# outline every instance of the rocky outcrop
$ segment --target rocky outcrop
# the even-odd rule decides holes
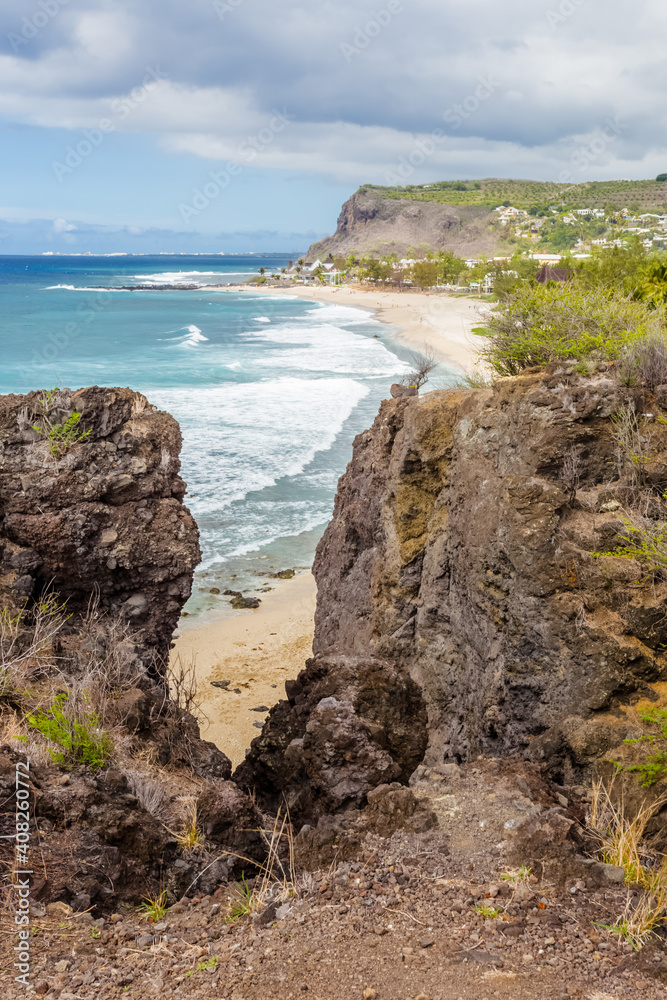
[[[496,218],[487,206],[448,205],[443,203],[384,197],[380,191],[366,190],[356,193],[343,205],[334,235],[312,245],[307,254],[307,260],[324,259],[329,253],[344,257],[351,253],[369,253],[380,255],[395,253],[403,256],[408,249],[426,245],[434,250],[451,250],[464,257],[483,253],[491,254],[498,249],[499,239],[488,226]]]
[[[331,656],[312,659],[296,681],[286,683],[288,699],[273,707],[261,735],[255,739],[245,761],[237,770],[235,778],[243,787],[252,788],[266,808],[276,808],[283,797],[295,821],[310,821],[344,808],[364,805],[369,792],[375,787],[396,781],[406,782],[423,757],[426,747],[426,710],[418,687],[406,674],[394,668],[390,662],[369,658]]]
[[[590,378],[553,366],[479,390],[449,390],[384,402],[372,428],[355,439],[353,459],[339,485],[334,516],[318,548],[314,569],[318,585],[314,661],[299,679],[298,694],[273,711],[241,770],[244,782],[272,783],[301,803],[313,794],[311,764],[316,759],[317,795],[330,806],[336,803],[336,791],[360,801],[373,783],[398,779],[420,755],[421,696],[428,710],[428,764],[519,754],[548,764],[552,774],[569,784],[590,772],[593,761],[620,743],[629,730],[627,706],[641,698],[658,699],[653,684],[667,676],[666,584],[658,578],[651,583],[636,560],[601,555],[617,547],[624,505],[630,502],[632,473],[623,468],[611,417],[624,402],[652,415],[650,460],[642,468],[648,482],[663,489],[667,462],[667,428],[655,400],[638,389],[626,389],[604,372]],[[405,692],[414,692],[409,710],[411,753],[402,760],[391,754],[396,773],[381,776],[370,766],[351,792],[345,782],[358,776],[361,756],[352,743],[336,742],[342,716],[348,731],[364,729],[364,709],[338,692],[354,689],[360,665],[375,664],[377,699],[383,700],[386,732],[391,732]],[[376,739],[368,727],[364,746]]]
[[[164,662],[182,606],[190,595],[193,571],[200,559],[197,524],[182,503],[186,487],[179,475],[181,435],[175,419],[151,406],[143,395],[130,390],[92,387],[73,392],[69,390],[0,397],[0,606],[16,606],[48,589],[56,592],[73,615],[84,613],[95,590],[104,609],[121,613],[140,630],[145,657]],[[82,414],[74,426],[66,424],[76,412]]]

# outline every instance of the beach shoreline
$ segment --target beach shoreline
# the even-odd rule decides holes
[[[369,311],[370,317],[393,329],[390,334],[392,339],[410,350],[419,351],[429,350],[441,363],[470,373],[476,367],[480,341],[472,331],[473,327],[483,324],[488,305],[478,300],[439,293],[418,292],[413,290],[399,292],[380,289],[366,290],[345,285],[312,287],[299,286],[282,288],[240,284],[212,287],[210,291],[229,291],[272,296],[289,296],[322,304],[340,304]]]
[[[181,620],[172,655],[189,664],[194,658],[202,710],[208,721],[202,725],[202,737],[213,742],[238,766],[272,706],[284,696],[284,681],[295,678],[312,652],[316,590],[315,580],[310,572],[299,573],[292,580],[280,581],[272,592],[257,594],[262,602],[258,609],[229,614],[214,621]],[[431,352],[443,365],[469,372],[474,370],[478,345],[471,328],[482,321],[478,302],[436,294],[353,289],[346,286],[309,288],[263,288],[245,284],[221,286],[211,290],[294,297],[313,303],[336,304],[362,309],[386,328],[385,337],[409,350]],[[214,687],[211,682],[230,682],[226,688]]]
[[[184,627],[175,634],[172,663],[179,657],[185,666],[194,660],[200,706],[206,719],[201,726],[201,737],[216,744],[237,765],[244,759],[246,750],[260,729],[254,725],[263,723],[270,708],[285,696],[284,681],[296,677],[312,652],[316,590],[315,580],[311,572],[301,572],[290,580],[280,581],[271,592],[261,595],[261,606],[255,610],[242,611],[217,621]],[[230,681],[226,688],[212,685],[226,681]]]

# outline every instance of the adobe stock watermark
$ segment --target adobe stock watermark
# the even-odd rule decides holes
[[[412,176],[419,167],[423,165],[427,158],[435,154],[450,137],[442,128],[436,128],[426,138],[416,140],[414,149],[406,156],[401,155],[393,171],[385,171],[385,180],[387,184],[401,184]],[[489,74],[478,77],[478,83],[473,92],[466,96],[462,102],[454,104],[442,114],[442,118],[455,129],[459,127],[478,110],[480,106],[499,90],[502,84]]]
[[[63,160],[52,160],[51,167],[57,179],[62,182],[64,178],[71,175],[104,141],[106,135],[115,132],[118,124],[124,120],[145,101],[157,84],[168,79],[168,75],[161,72],[159,65],[155,67],[146,67],[147,72],[140,85],[134,87],[128,96],[112,100],[111,108],[114,118],[101,118],[96,128],[80,130],[84,137],[75,144],[66,146]]]
[[[220,20],[222,21],[228,13],[233,13],[237,8],[241,6],[244,0],[213,0],[213,7],[216,11]]]
[[[182,218],[187,223],[203,211],[227,189],[233,177],[238,176],[246,166],[251,164],[274,140],[276,136],[284,131],[295,118],[284,109],[280,111],[274,108],[272,116],[267,125],[252,136],[247,137],[239,146],[237,152],[237,159],[229,161],[223,169],[209,172],[210,179],[200,188],[193,188],[193,198],[189,204],[180,203],[178,207]]]
[[[621,133],[627,129],[628,125],[620,120],[617,114],[614,118],[608,117],[600,128],[598,134],[593,137],[590,142],[575,148],[570,155],[570,162],[575,169],[580,172],[586,171],[588,167],[607,151],[610,145],[616,142]],[[560,183],[573,185],[577,183],[575,176],[572,171],[567,169],[560,172],[558,179]]]
[[[361,26],[357,26],[351,43],[347,42],[341,42],[339,48],[346,62],[350,64],[355,56],[360,54],[370,45],[371,41],[379,36],[382,32],[393,20],[395,16],[403,13],[405,9],[402,0],[390,0],[385,7],[373,12],[368,20]]]
[[[37,36],[40,32],[60,11],[70,0],[39,0],[37,8],[31,16],[22,18],[20,34],[11,32],[6,35],[15,55],[19,52],[21,48]]]
[[[545,16],[548,24],[553,29],[566,21],[585,4],[588,0],[562,0],[556,9],[551,8],[545,12]]]
[[[31,963],[30,901],[31,881],[30,876],[35,873],[29,866],[30,822],[30,759],[16,761],[15,769],[15,832],[4,837],[15,840],[14,857],[10,890],[10,908],[14,913],[14,922],[17,928],[17,942],[13,948],[14,958],[13,967],[16,972],[13,980],[25,987],[30,993],[34,992],[30,979]]]

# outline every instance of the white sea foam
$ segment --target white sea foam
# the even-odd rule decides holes
[[[366,386],[350,378],[330,378],[312,379],[285,377],[260,382],[224,384],[213,386],[151,390],[150,400],[173,414],[180,423],[184,438],[183,457],[185,478],[197,499],[193,508],[201,527],[231,504],[274,484],[283,477],[299,475],[320,451],[328,450],[354,408],[369,392]]]
[[[58,284],[53,286],[47,286],[42,290],[54,290],[58,289],[93,293],[103,291],[107,292],[116,291],[120,292],[124,289],[116,289],[104,286],[76,286],[65,284]]]
[[[271,323],[271,319],[267,317],[263,316],[262,317],[258,317],[253,320],[254,322],[261,323]]]
[[[350,325],[373,323],[378,322],[373,318],[372,310],[366,310],[359,308],[335,304],[323,305],[307,310],[307,314],[312,316],[318,320],[333,323],[341,323],[347,326]]]
[[[175,271],[150,274],[135,274],[133,278],[143,284],[169,284],[174,285],[185,284],[210,285],[214,283],[211,278],[223,280],[229,275],[243,275],[254,274],[254,271],[233,272],[225,271]],[[210,279],[202,282],[202,278]]]
[[[158,338],[159,341],[167,341],[179,346],[189,347],[196,346],[200,343],[207,342],[209,338],[203,335],[201,329],[195,325],[191,324],[183,328],[188,332],[184,334],[174,337]]]
[[[301,325],[297,323],[288,322],[254,330],[240,335],[251,340],[261,340],[268,344],[293,345],[293,350],[280,349],[262,352],[261,366],[277,369],[286,368],[308,371],[330,372],[360,376],[391,376],[405,371],[405,365],[377,339],[363,336],[330,323]]]

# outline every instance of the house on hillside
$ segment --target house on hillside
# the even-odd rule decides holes
[[[499,212],[499,220],[501,224],[505,224],[519,217],[528,217],[528,211],[518,209],[511,206],[506,207],[504,206],[500,206],[495,209],[495,211]]]

